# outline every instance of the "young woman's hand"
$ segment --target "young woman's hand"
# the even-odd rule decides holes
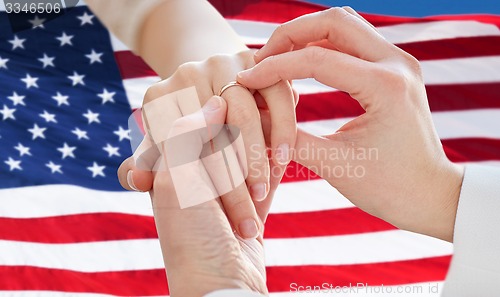
[[[356,205],[362,209],[391,223],[397,227],[451,241],[463,173],[463,169],[449,161],[445,155],[433,124],[418,60],[387,41],[365,20],[350,8],[335,8],[304,16],[280,26],[273,34],[269,41],[256,55],[257,66],[238,74],[238,81],[250,88],[265,88],[278,82],[301,78],[313,78],[325,84],[349,93],[367,112],[349,122],[332,134],[323,137],[315,136],[299,131],[294,158],[327,180]]]
[[[169,283],[171,297],[198,297],[219,289],[240,288],[267,294],[263,248],[261,235],[251,239],[243,239],[235,233],[226,215],[226,202],[216,197],[189,207],[180,208],[186,203],[182,199],[193,201],[206,194],[213,185],[204,175],[205,169],[197,166],[186,166],[181,176],[174,176],[180,172],[160,169],[155,172],[154,185],[151,194],[155,221],[161,246]],[[161,157],[156,161],[160,163],[174,161],[192,154],[195,158],[206,143],[213,144],[225,131],[223,127],[228,106],[221,97],[212,97],[203,108],[197,112],[178,119],[172,125],[171,134],[182,135],[181,144],[173,138],[173,142],[160,147]],[[200,119],[206,123],[208,129],[197,129]],[[218,159],[207,171],[213,170],[222,159]],[[189,180],[181,179],[185,175],[189,175]],[[180,151],[171,145],[185,150]],[[235,156],[227,156],[229,160]],[[156,165],[161,167],[166,164]],[[207,143],[212,139],[213,143]]]
[[[250,219],[265,221],[271,202],[273,194],[280,181],[285,169],[291,158],[289,151],[294,148],[296,136],[295,106],[299,96],[293,91],[289,82],[285,81],[279,81],[267,87],[249,91],[245,87],[235,86],[227,89],[221,96],[227,101],[228,107],[226,123],[241,130],[246,153],[248,173],[246,180],[247,187],[229,193],[222,196],[228,216],[235,227]],[[202,62],[192,62],[181,65],[171,77],[156,84],[149,88],[144,101],[144,106],[164,95],[183,89],[195,86],[202,105],[212,96],[217,95],[223,86],[236,79],[237,73],[254,65],[253,52],[249,50],[235,55],[219,55]],[[125,189],[147,191],[151,188],[153,181],[151,166],[155,162],[145,162],[146,166],[137,166],[136,161],[138,156],[124,160],[118,172],[120,182]],[[142,146],[149,148],[154,140],[147,134]],[[261,122],[260,112],[265,113],[269,121],[265,121],[266,128]],[[241,236],[248,238],[249,233],[244,234],[236,227]],[[271,162],[268,156],[268,146],[272,151]],[[157,156],[147,157],[154,160]],[[266,140],[262,130],[266,131]],[[168,110],[164,110],[167,118]],[[273,175],[269,175],[272,169]]]

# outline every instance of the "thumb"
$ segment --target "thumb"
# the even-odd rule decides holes
[[[336,140],[331,136],[322,137],[311,134],[300,129],[297,129],[297,138],[294,152],[292,157],[294,161],[306,167],[323,178],[327,178],[329,174],[327,174],[334,165],[336,153],[342,148],[343,144],[341,141]]]

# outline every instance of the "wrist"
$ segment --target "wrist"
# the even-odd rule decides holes
[[[438,166],[434,173],[428,175],[427,182],[422,183],[420,186],[426,188],[426,193],[422,200],[421,213],[416,215],[420,217],[415,220],[413,226],[406,230],[415,232],[433,237],[450,242],[453,242],[453,237],[455,221],[464,172],[463,166],[453,163],[446,159],[440,166]]]

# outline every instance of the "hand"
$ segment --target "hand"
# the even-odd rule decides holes
[[[273,34],[268,43],[256,55],[257,64],[254,68],[238,73],[238,81],[250,88],[264,88],[281,81],[303,78],[313,78],[325,84],[349,93],[364,109],[366,113],[347,123],[333,134],[322,137],[314,136],[299,130],[294,158],[327,180],[351,201],[362,209],[400,228],[452,241],[454,224],[463,174],[463,168],[450,162],[445,155],[433,124],[418,61],[410,55],[388,42],[365,20],[350,8],[334,8],[325,11],[304,16],[280,26]],[[324,155],[325,150],[332,158],[316,158]]]
[[[261,234],[255,239],[244,240],[233,232],[220,199],[213,199],[202,204],[182,209],[180,207],[179,192],[190,192],[197,197],[196,190],[204,188],[208,185],[196,184],[203,179],[198,170],[194,170],[189,174],[192,178],[189,183],[173,183],[172,177],[175,173],[168,170],[158,170],[156,174],[151,194],[155,220],[168,277],[170,293],[172,297],[178,296],[187,297],[202,296],[217,289],[236,288],[242,288],[267,294],[263,248]],[[224,124],[227,107],[226,102],[219,97],[213,97],[207,103],[204,108],[196,113],[179,119],[173,123],[171,131],[184,130],[195,125],[201,115],[210,127]],[[196,129],[196,133],[186,134],[192,139],[185,139],[191,144],[190,151],[197,151],[202,149],[202,145],[220,132],[212,129],[208,138],[206,134]],[[168,154],[172,152],[167,145],[162,152],[163,160],[171,160]],[[178,154],[173,158],[179,158]]]
[[[242,237],[247,238],[256,236],[255,227],[248,230],[240,230],[239,225],[252,226],[247,220],[255,220],[259,226],[259,221],[265,221],[275,189],[279,183],[290,158],[289,149],[294,147],[296,134],[295,105],[298,99],[297,95],[291,88],[288,81],[278,82],[272,86],[260,89],[253,94],[241,87],[233,87],[226,90],[222,96],[228,101],[227,123],[240,129],[242,134],[246,150],[248,163],[248,176],[246,180],[247,187],[242,187],[237,190],[222,196],[222,201],[232,224]],[[169,78],[149,88],[145,98],[144,105],[159,97],[195,85],[202,104],[212,96],[217,94],[224,85],[235,79],[238,72],[254,65],[253,51],[246,51],[236,55],[227,55],[215,56],[203,62],[187,63],[183,65]],[[153,177],[150,171],[157,157],[153,155],[150,162],[146,162],[146,166],[138,166],[132,157],[123,162],[118,172],[120,182],[124,188],[145,191],[149,190],[153,182]],[[271,130],[266,147],[259,111],[270,115],[267,130]],[[152,138],[147,134],[142,146],[147,147],[151,146]],[[272,162],[268,161],[267,146],[272,146]],[[274,173],[270,178],[270,169]]]

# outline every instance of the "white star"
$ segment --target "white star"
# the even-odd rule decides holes
[[[4,121],[10,118],[11,119],[15,120],[14,111],[15,113],[16,109],[10,109],[5,105],[3,105],[3,108],[0,112],[1,113],[3,117],[3,121]]]
[[[38,88],[37,80],[40,78],[35,77],[31,77],[30,74],[27,74],[26,77],[21,79],[21,81],[22,81],[26,84],[26,88],[29,89],[29,88],[34,87]]]
[[[13,92],[13,94],[14,95],[6,97],[10,100],[13,101],[14,106],[17,106],[19,104],[24,106],[26,105],[23,100],[24,100],[25,96],[21,96],[19,95],[15,92]]]
[[[44,112],[38,115],[41,117],[47,122],[52,122],[57,123],[57,120],[55,118],[55,114],[48,113],[45,109]]]
[[[18,150],[21,158],[23,155],[27,155],[31,156],[32,154],[30,152],[30,148],[28,147],[23,146],[21,143],[17,143],[19,144],[13,148],[17,150]]]
[[[96,95],[102,99],[102,104],[104,104],[108,102],[115,102],[113,97],[117,93],[113,92],[108,92],[107,89],[104,88],[102,93]]]
[[[64,147],[57,148],[58,151],[62,153],[62,159],[66,159],[64,158],[69,157],[75,158],[73,151],[76,150],[76,147],[71,147],[66,144],[68,143],[64,143],[63,146]]]
[[[44,52],[44,56],[43,57],[38,59],[39,61],[43,63],[43,68],[46,68],[48,66],[56,67],[55,66],[53,62],[55,58],[56,57],[51,57],[47,56]]]
[[[83,139],[81,138],[86,139],[88,140],[89,138],[87,135],[87,131],[81,130],[77,127],[75,129],[71,131],[74,134],[78,137],[78,140]]]
[[[90,15],[86,12],[81,16],[76,17],[81,20],[81,24],[80,26],[87,24],[93,25],[93,21],[92,20],[94,17],[94,15]]]
[[[71,39],[75,36],[73,35],[66,35],[66,34],[64,31],[60,37],[56,37],[61,43],[60,45],[61,47],[67,44],[72,46],[73,45],[71,41]]]
[[[52,174],[57,173],[63,174],[61,173],[63,173],[61,169],[62,166],[54,163],[52,161],[48,161],[50,162],[44,165],[48,167],[49,168],[50,168]]]
[[[0,69],[3,68],[7,69],[7,66],[6,65],[9,60],[10,59],[2,59],[0,56]]]
[[[83,114],[84,117],[88,119],[88,124],[90,124],[94,122],[100,123],[99,117],[99,113],[94,113],[89,109],[88,108],[87,113]]]
[[[122,126],[119,126],[119,130],[117,130],[113,132],[114,134],[119,136],[119,141],[122,141],[124,139],[131,139],[129,133],[130,135],[130,129],[125,130],[125,129],[122,128]]]
[[[12,171],[16,169],[18,170],[22,170],[22,167],[20,166],[21,162],[20,160],[15,160],[10,157],[9,157],[7,161],[4,161],[6,165],[7,164],[10,168],[10,171]]]
[[[32,140],[34,140],[39,137],[45,139],[45,137],[44,133],[47,128],[42,128],[40,127],[36,124],[34,124],[34,127],[30,129],[27,130],[31,133],[32,133]]]
[[[44,23],[46,19],[40,19],[37,14],[34,19],[31,20],[27,20],[34,26],[32,27],[33,29],[38,27],[40,28],[44,28],[43,22]]]
[[[85,85],[84,81],[83,80],[85,76],[86,75],[80,75],[75,71],[74,70],[73,75],[69,76],[68,75],[68,79],[72,80],[72,86],[75,86],[79,84],[84,85]]]
[[[105,150],[107,153],[108,151],[108,157],[110,157],[114,156],[114,155],[119,157],[120,155],[119,151],[118,153],[119,147],[114,147],[107,143],[107,145],[102,149]]]
[[[53,99],[57,101],[58,105],[59,106],[63,105],[67,105],[69,106],[68,100],[69,96],[65,96],[61,94],[59,93],[61,92],[57,92],[56,96],[52,96]]]
[[[95,62],[102,63],[101,56],[103,55],[102,51],[101,53],[94,52],[96,51],[93,49],[92,49],[91,53],[87,55],[84,55],[90,60],[90,64],[93,64]]]
[[[104,171],[105,167],[106,166],[100,166],[95,162],[93,162],[93,166],[87,167],[88,170],[92,172],[92,177],[94,178],[99,175],[100,176],[105,177]]]
[[[14,39],[10,40],[9,39],[9,43],[11,43],[13,45],[12,50],[14,50],[18,48],[24,49],[24,45],[22,44],[27,40],[25,39],[19,39],[16,34],[14,37]]]

